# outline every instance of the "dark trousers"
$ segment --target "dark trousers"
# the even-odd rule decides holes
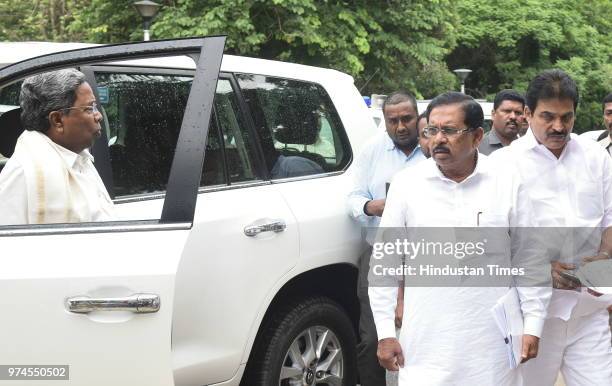
[[[359,330],[360,340],[357,346],[358,368],[361,386],[386,386],[386,377],[385,369],[379,365],[376,353],[377,352],[378,338],[368,296],[368,279],[369,263],[372,249],[370,248],[360,257],[359,268],[358,286],[357,291],[360,304],[360,311]]]

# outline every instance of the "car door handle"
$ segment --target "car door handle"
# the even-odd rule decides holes
[[[152,313],[157,312],[160,308],[160,300],[159,295],[139,293],[127,297],[115,298],[94,298],[87,296],[78,296],[67,298],[65,304],[68,311],[75,313],[81,313],[85,314],[95,311],[130,311],[136,313]]]
[[[253,237],[263,232],[274,232],[276,233],[284,231],[286,228],[286,223],[282,220],[271,220],[273,221],[262,224],[253,224],[249,225],[244,228],[244,232],[246,236]]]

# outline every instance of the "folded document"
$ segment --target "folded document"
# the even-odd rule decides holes
[[[500,298],[491,310],[494,319],[501,333],[506,346],[510,369],[517,368],[521,360],[522,339],[523,331],[523,318],[518,293],[515,287],[511,287],[505,295]]]

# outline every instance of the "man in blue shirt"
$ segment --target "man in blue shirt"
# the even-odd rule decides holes
[[[404,91],[399,91],[390,95],[385,101],[382,108],[386,127],[386,131],[379,134],[370,141],[358,156],[351,170],[353,181],[353,187],[348,197],[349,215],[366,227],[366,240],[371,247],[385,206],[386,188],[395,174],[406,167],[416,164],[426,158],[418,145],[417,123],[418,119],[417,103],[413,95]],[[360,320],[359,324],[360,340],[358,347],[358,364],[361,386],[385,386],[385,370],[379,365],[376,353],[378,340],[368,296],[368,284],[367,279],[371,249],[370,247],[361,257],[359,268],[358,295],[360,302]],[[399,291],[398,300],[398,310],[396,314],[396,325],[401,325],[403,291]]]

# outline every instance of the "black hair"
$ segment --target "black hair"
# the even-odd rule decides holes
[[[410,102],[418,115],[417,104],[416,99],[413,94],[405,90],[400,90],[395,92],[394,92],[387,97],[384,101],[382,107],[383,115],[387,105],[396,105],[405,102]]]
[[[476,129],[483,126],[484,120],[484,116],[483,111],[479,103],[474,100],[471,96],[455,91],[450,91],[436,96],[429,104],[426,111],[427,120],[429,121],[429,117],[432,110],[437,107],[447,105],[460,104],[464,113],[464,122],[468,129]]]
[[[500,105],[501,105],[503,101],[507,100],[514,101],[518,102],[522,104],[524,109],[525,103],[525,99],[520,93],[515,90],[511,89],[505,89],[498,92],[494,98],[493,107],[494,110],[497,110]]]
[[[602,103],[602,109],[605,113],[605,105],[609,103],[612,103],[612,93],[609,93],[604,99]]]
[[[561,70],[556,69],[547,70],[537,75],[530,83],[527,89],[526,96],[526,103],[533,114],[539,100],[555,99],[568,99],[573,101],[575,111],[579,101],[579,93],[578,88],[575,82],[571,77]]]

